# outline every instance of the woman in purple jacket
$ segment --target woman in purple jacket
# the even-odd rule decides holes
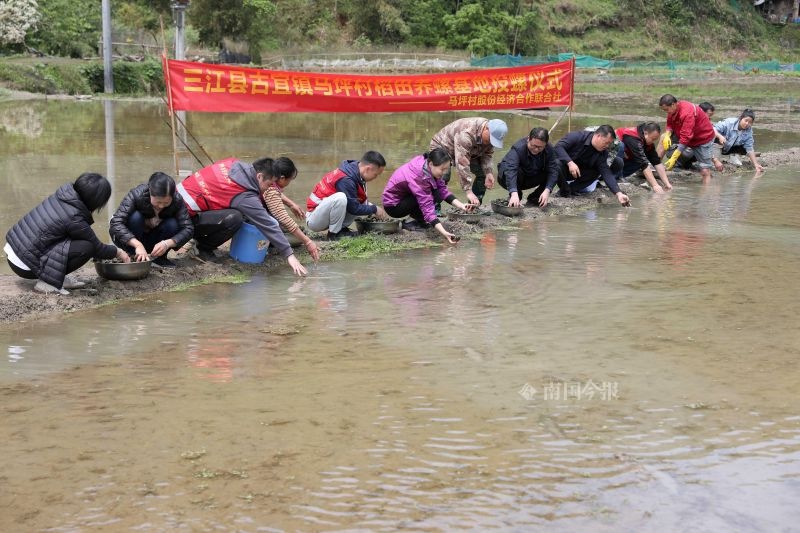
[[[457,242],[457,237],[445,229],[436,214],[435,203],[443,201],[467,212],[467,207],[448,190],[443,178],[449,172],[451,161],[449,154],[442,148],[436,148],[429,152],[413,158],[394,172],[386,186],[382,196],[383,206],[387,214],[398,219],[410,215],[414,222],[404,223],[404,229],[415,230],[423,230],[432,226],[451,243]]]

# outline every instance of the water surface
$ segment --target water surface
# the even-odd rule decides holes
[[[797,398],[800,300],[793,281],[800,273],[799,168],[785,168],[756,177],[746,172],[708,185],[686,184],[667,195],[640,199],[630,211],[610,205],[577,217],[546,218],[449,247],[403,253],[371,260],[320,264],[302,281],[283,270],[242,285],[215,285],[33,323],[0,327],[3,470],[0,474],[0,528],[4,530],[320,530],[498,530],[759,531],[791,530],[800,518],[800,403]],[[297,200],[337,160],[376,146],[398,165],[451,114],[366,117],[255,116],[202,116],[200,125],[215,156],[290,153],[304,172],[289,194]],[[44,119],[39,135],[0,143],[3,165],[11,171],[2,214],[4,227],[67,176],[88,168],[105,168],[102,104],[16,103]],[[126,190],[158,168],[170,168],[171,144],[158,125],[160,111],[144,103],[116,103],[113,168],[117,190]],[[510,117],[511,132],[521,135],[535,118]],[[89,105],[77,115],[68,108]]]

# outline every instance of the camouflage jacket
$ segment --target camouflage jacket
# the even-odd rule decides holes
[[[493,146],[489,143],[484,145],[481,141],[481,133],[488,120],[480,117],[458,119],[440,130],[433,138],[430,145],[431,150],[438,147],[444,148],[451,156],[463,190],[467,191],[471,190],[473,179],[470,169],[470,161],[474,159],[478,160],[485,174],[494,174],[492,167]]]

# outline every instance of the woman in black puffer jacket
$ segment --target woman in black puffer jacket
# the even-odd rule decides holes
[[[33,288],[39,292],[69,294],[66,289],[80,288],[85,284],[68,275],[79,268],[91,259],[109,259],[116,258],[128,263],[131,259],[126,252],[112,245],[102,244],[90,226],[94,223],[91,212],[97,212],[105,206],[111,194],[111,185],[103,176],[93,173],[83,173],[75,182],[63,185],[54,193],[27,214],[7,232],[5,250],[10,268],[22,278],[39,280]]]
[[[109,229],[113,242],[127,251],[138,261],[153,259],[156,264],[172,268],[175,264],[166,257],[170,249],[179,249],[193,237],[194,228],[182,198],[176,191],[176,185],[172,177],[162,172],[155,172],[150,178],[147,184],[142,184],[129,191],[112,217]]]

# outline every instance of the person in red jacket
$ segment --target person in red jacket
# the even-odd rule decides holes
[[[667,115],[667,131],[662,143],[665,149],[671,146],[673,133],[677,138],[679,144],[665,164],[666,170],[671,170],[687,147],[693,149],[700,168],[703,182],[707,183],[710,179],[712,165],[720,172],[723,166],[712,159],[712,149],[715,136],[715,131],[708,116],[699,106],[687,101],[678,101],[672,94],[665,94],[660,98],[659,106]]]

